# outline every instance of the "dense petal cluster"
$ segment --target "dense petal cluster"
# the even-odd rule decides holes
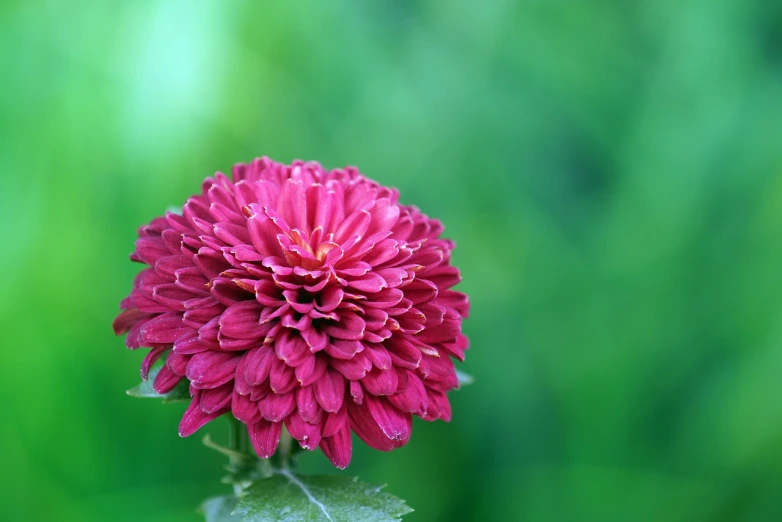
[[[202,183],[202,193],[187,200],[180,214],[170,212],[141,228],[132,260],[149,265],[136,277],[131,294],[123,301],[113,327],[118,335],[127,332],[128,348],[151,347],[141,367],[142,377],[146,379],[153,364],[164,355],[166,359],[153,384],[158,393],[170,392],[182,379],[188,379],[192,400],[179,426],[180,436],[190,435],[209,421],[229,411],[246,426],[257,455],[266,459],[275,452],[283,424],[305,450],[320,447],[334,465],[343,469],[350,462],[352,431],[373,448],[386,451],[405,444],[410,438],[412,417],[450,420],[451,412],[446,393],[458,385],[452,358],[463,360],[468,343],[460,328],[469,308],[467,296],[451,289],[461,279],[458,270],[449,264],[453,242],[439,237],[443,226],[414,207],[398,204],[398,192],[369,180],[353,168],[324,171],[318,163],[294,162],[290,167],[263,158],[235,166],[232,180],[220,173]]]

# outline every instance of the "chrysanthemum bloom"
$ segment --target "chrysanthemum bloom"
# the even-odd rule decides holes
[[[190,435],[211,420],[229,411],[246,425],[256,453],[264,459],[275,453],[283,424],[304,449],[320,447],[337,468],[348,466],[352,451],[351,430],[372,447],[386,452],[407,443],[413,414],[427,420],[450,420],[451,408],[445,393],[458,386],[452,357],[461,361],[469,344],[460,327],[469,310],[467,296],[450,289],[460,281],[459,271],[449,264],[453,242],[439,237],[444,227],[415,208],[398,204],[398,192],[365,178],[354,168],[324,171],[318,163],[295,162],[289,167],[264,158],[233,168],[233,181],[220,173],[202,183],[202,193],[187,200],[181,215],[170,212],[141,228],[132,259],[150,266],[140,273],[113,326],[117,334],[127,333],[128,348],[151,347],[140,370],[146,380],[152,365],[166,353],[165,363],[152,385],[159,394],[170,392],[182,379],[188,379],[192,400],[178,428],[181,436]]]

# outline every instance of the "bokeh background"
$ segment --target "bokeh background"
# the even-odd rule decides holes
[[[453,422],[416,425],[410,445],[387,455],[358,446],[347,474],[387,486],[416,509],[405,521],[782,521],[782,3],[773,0],[607,1],[592,0],[450,1],[30,1],[4,0],[0,9],[0,223],[1,336],[0,519],[12,521],[198,521],[195,508],[204,497],[220,492],[223,458],[200,445],[200,434],[182,441],[175,431],[184,406],[131,399],[123,391],[137,383],[141,353],[129,352],[111,332],[110,323],[139,266],[128,262],[137,227],[198,190],[204,177],[264,154],[278,160],[315,159],[330,167],[352,164],[445,222],[474,310],[465,327],[473,346],[462,369],[476,376],[476,384],[452,394]],[[315,452],[300,461],[307,472],[331,471],[325,457]],[[206,430],[225,438],[225,422]]]

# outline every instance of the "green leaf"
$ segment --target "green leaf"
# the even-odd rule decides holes
[[[170,392],[166,394],[159,394],[154,390],[152,385],[161,367],[151,369],[148,379],[143,381],[138,385],[126,391],[129,396],[141,398],[149,398],[162,399],[164,403],[190,401],[189,386],[188,381],[184,379]]]
[[[273,476],[256,482],[241,494],[234,513],[243,516],[242,522],[282,521],[291,522],[398,522],[403,515],[413,511],[403,500],[381,491],[382,487],[359,482],[355,479],[339,476],[307,476],[294,474],[287,470],[277,470]]]
[[[243,518],[239,515],[232,514],[237,502],[237,498],[232,495],[224,495],[226,496],[212,497],[203,502],[198,511],[205,516],[205,522],[240,522]]]
[[[457,369],[455,370],[458,381],[460,387],[466,385],[472,384],[475,380],[474,377]]]

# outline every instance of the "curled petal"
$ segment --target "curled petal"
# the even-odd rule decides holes
[[[223,352],[207,351],[198,353],[192,356],[187,365],[186,374],[188,379],[199,388],[215,388],[233,379],[240,357],[230,352]]]
[[[271,349],[267,346],[253,349],[248,352],[246,358],[244,365],[244,379],[251,385],[257,385],[263,383],[268,379],[274,359],[274,355]]]
[[[282,251],[276,236],[282,231],[265,215],[260,213],[251,215],[247,220],[247,224],[251,242],[259,254],[265,257],[270,256],[282,257]],[[254,209],[255,205],[249,206]]]
[[[345,393],[345,381],[342,375],[336,371],[329,369],[323,377],[314,383],[314,388],[315,396],[318,402],[325,411],[330,412],[335,412],[339,410],[342,405]]]
[[[365,306],[385,309],[394,307],[404,298],[405,294],[401,289],[393,288],[387,288],[372,296],[372,300],[367,300]]]
[[[399,244],[397,240],[388,238],[390,239],[385,239],[376,244],[373,248],[362,260],[374,267],[378,267],[397,256],[399,252],[398,244]]]
[[[371,396],[365,396],[364,406],[359,406],[352,402],[348,402],[348,412],[352,429],[362,440],[370,446],[381,451],[390,451],[405,444],[409,438],[411,427],[411,415],[401,413],[383,399],[378,399]]]
[[[344,292],[339,286],[331,286],[325,288],[319,295],[315,306],[322,312],[330,312],[336,309],[338,305],[342,302],[344,296]]]
[[[189,257],[181,254],[177,255],[168,256],[158,259],[154,266],[155,271],[160,275],[167,278],[167,280],[173,279],[177,270],[191,267],[192,263]]]
[[[386,370],[392,368],[392,359],[387,349],[382,344],[366,343],[364,352],[366,356],[375,368],[378,368],[382,370]]]
[[[438,287],[430,281],[417,278],[404,288],[404,294],[406,298],[412,301],[413,305],[417,305],[429,302],[435,299],[438,294]]]
[[[280,422],[294,410],[296,406],[295,394],[291,392],[283,394],[279,394],[273,393],[269,394],[263,399],[258,402],[258,407],[260,412],[264,419],[273,422]]]
[[[165,352],[171,348],[167,346],[161,346],[151,350],[144,359],[141,366],[141,378],[146,381],[151,367],[159,358]]]
[[[348,281],[348,287],[364,292],[373,293],[379,292],[389,286],[386,280],[376,272],[369,272],[359,277],[353,278]]]
[[[192,330],[183,324],[181,315],[174,313],[165,313],[154,318],[144,324],[140,332],[140,339],[143,345],[166,344],[171,344]]]
[[[363,336],[365,328],[365,322],[356,312],[347,311],[342,313],[341,320],[335,324],[328,324],[323,327],[324,332],[334,338],[348,340],[360,340]]]
[[[324,437],[331,436],[344,427],[348,425],[347,403],[343,402],[343,404],[339,411],[326,414],[326,421],[323,426],[323,430],[322,434]]]
[[[360,210],[347,217],[336,232],[334,237],[337,243],[341,243],[346,242],[349,238],[362,237],[366,232],[369,226],[371,218],[370,213],[364,210]]]
[[[367,408],[372,418],[377,424],[388,439],[400,445],[405,444],[409,438],[412,427],[412,419],[410,414],[397,410],[386,398],[376,398],[372,396],[366,396],[365,403]]]
[[[422,357],[420,350],[408,340],[401,336],[394,336],[386,341],[385,345],[393,363],[398,366],[410,369],[416,369],[419,365]]]
[[[421,275],[426,279],[432,282],[438,289],[445,290],[457,285],[461,281],[461,277],[459,271],[456,267],[445,265],[447,266],[438,266],[424,271]]]
[[[469,302],[468,298],[465,294],[451,290],[446,290],[438,294],[437,304],[456,310],[462,318],[467,318],[469,311]]]
[[[381,198],[375,201],[375,204],[370,212],[372,219],[367,235],[370,235],[391,230],[399,218],[400,214],[400,207],[387,198]]]
[[[233,392],[233,383],[228,383],[224,385],[213,389],[200,390],[200,407],[205,413],[209,414],[217,412],[219,410],[224,410],[230,405]]]
[[[300,335],[292,333],[289,329],[284,329],[283,333],[276,337],[274,344],[277,357],[289,366],[295,367],[300,365],[306,361],[312,355],[306,343]]]
[[[192,356],[177,353],[173,353],[167,358],[165,362],[165,366],[172,370],[176,374],[180,376],[186,375],[186,369]]]
[[[352,451],[352,437],[349,427],[345,426],[334,434],[321,440],[320,447],[326,456],[332,463],[336,467],[340,469],[345,469],[350,463]]]
[[[233,414],[237,419],[246,424],[249,425],[261,419],[261,415],[256,403],[250,400],[248,396],[237,393],[232,394],[231,410]]]
[[[351,381],[362,379],[372,367],[372,365],[368,358],[361,353],[359,353],[350,360],[345,360],[333,359],[330,363],[331,367],[339,372],[347,379]]]
[[[310,350],[314,353],[324,349],[328,342],[329,338],[326,332],[319,330],[314,327],[310,327],[300,331],[302,337],[310,348]]]
[[[178,375],[172,371],[169,367],[164,365],[158,373],[153,384],[153,388],[157,393],[162,394],[168,393],[174,389],[178,383],[182,380],[182,376]]]
[[[314,450],[320,442],[322,437],[320,424],[311,424],[303,420],[299,414],[295,413],[285,418],[285,424],[292,437],[297,440],[303,449]]]
[[[363,386],[362,386],[360,381],[350,381],[350,393],[352,398],[355,403],[359,405],[363,404],[364,392]]]
[[[227,408],[219,409],[211,413],[207,413],[202,410],[200,406],[200,395],[197,393],[193,398],[182,419],[179,426],[179,433],[180,437],[185,437],[191,435],[207,423],[212,420],[218,417],[227,411]]]
[[[323,412],[317,400],[316,399],[313,386],[300,387],[296,392],[296,403],[298,412],[302,419],[307,422],[313,424],[319,423],[322,417]]]
[[[135,325],[141,321],[150,317],[150,315],[132,307],[131,309],[123,310],[113,323],[113,328],[116,335],[120,335],[126,333]]]
[[[421,416],[425,416],[427,411],[428,402],[426,390],[420,379],[412,372],[406,372],[408,381],[407,385],[404,390],[388,397],[389,402],[396,408],[401,411],[416,414]]]
[[[428,408],[426,414],[421,416],[425,420],[433,420],[440,419],[447,422],[451,420],[451,406],[445,393],[437,391],[431,389],[427,389],[427,394]]]
[[[270,422],[264,419],[259,420],[259,421],[249,425],[248,430],[251,442],[255,451],[259,457],[265,459],[271,457],[275,452],[279,442],[281,431],[281,423],[277,422]]]
[[[208,280],[212,280],[222,272],[232,267],[230,265],[221,254],[213,250],[206,250],[205,246],[199,250],[199,253],[192,258],[195,265]]]
[[[294,389],[298,384],[295,375],[294,369],[275,357],[272,362],[272,365],[269,376],[269,384],[271,389],[276,393],[286,393]]]
[[[295,376],[301,386],[308,386],[315,382],[323,376],[327,369],[327,365],[326,358],[314,355],[310,356],[303,363],[295,368]]]
[[[325,352],[336,359],[348,360],[353,358],[356,354],[364,349],[362,343],[356,340],[349,340],[335,339],[325,347]]]
[[[227,307],[220,317],[219,322],[220,333],[228,337],[236,339],[256,339],[260,337],[265,333],[264,326],[260,322],[260,316],[263,306],[255,300],[248,300],[236,302]]]
[[[371,394],[377,396],[391,395],[397,390],[398,380],[396,371],[392,369],[386,370],[381,370],[375,368],[368,373],[361,381],[365,389]]]

